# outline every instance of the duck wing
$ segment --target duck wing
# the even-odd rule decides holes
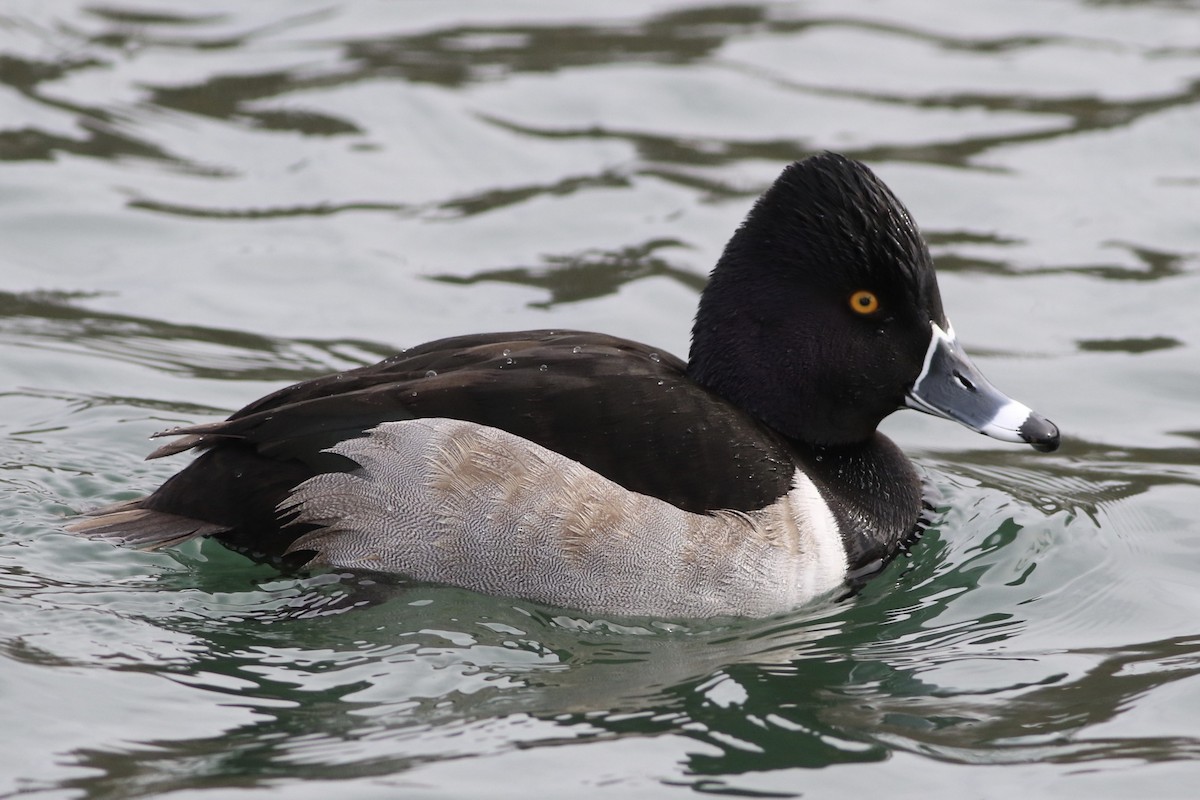
[[[152,453],[151,458],[199,447],[201,456],[143,501],[140,507],[183,520],[201,520],[230,546],[256,555],[279,556],[302,531],[280,525],[276,508],[296,485],[319,473],[354,469],[354,463],[327,450],[342,441],[359,437],[380,423],[431,417],[456,419],[498,428],[567,456],[625,488],[697,513],[723,509],[746,511],[764,507],[789,490],[797,465],[787,440],[689,379],[683,360],[635,342],[595,333],[533,331],[465,336],[431,342],[373,365],[292,385],[251,403],[224,421],[175,429],[159,435],[184,437]]]

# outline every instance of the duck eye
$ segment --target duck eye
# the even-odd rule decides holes
[[[870,315],[875,313],[879,309],[880,305],[878,298],[874,293],[866,290],[860,290],[853,293],[849,299],[849,304],[852,310],[857,313],[863,315]]]

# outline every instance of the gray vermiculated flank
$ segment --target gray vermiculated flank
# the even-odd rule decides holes
[[[847,559],[834,520],[810,480],[798,472],[793,490],[769,507],[746,513],[693,514],[645,495],[631,492],[564,456],[497,429],[457,420],[427,418],[379,425],[366,437],[345,441],[330,449],[361,465],[355,472],[322,474],[302,483],[281,508],[298,510],[297,521],[325,526],[296,540],[291,549],[316,551],[312,564],[362,568],[398,573],[420,580],[447,583],[487,593],[520,597],[597,613],[682,616],[763,615],[792,608],[842,585]]]

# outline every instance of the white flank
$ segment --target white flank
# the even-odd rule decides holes
[[[844,582],[848,569],[848,558],[838,525],[828,505],[811,479],[798,468],[794,474],[793,487],[786,497],[787,508],[795,522],[798,539],[808,557],[797,561],[796,585],[808,596],[798,598],[798,604],[836,589]]]

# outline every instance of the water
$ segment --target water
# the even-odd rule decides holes
[[[0,8],[0,482],[0,796],[121,798],[675,796],[699,793],[816,798],[885,793],[890,797],[1192,797],[1200,759],[1200,359],[1200,6],[1193,2],[839,2],[722,6],[679,1],[592,4],[424,2],[26,2]],[[152,489],[179,461],[142,462],[152,431],[218,417],[284,383],[378,358],[440,335],[534,327],[599,329],[684,353],[698,289],[730,231],[785,163],[825,147],[867,160],[906,202],[931,240],[955,329],[993,383],[1060,423],[1067,444],[1052,456],[1004,445],[909,411],[885,423],[947,496],[935,529],[855,598],[765,621],[602,621],[438,587],[399,589],[337,574],[288,579],[208,543],[164,553],[135,553],[56,534],[67,514]]]

